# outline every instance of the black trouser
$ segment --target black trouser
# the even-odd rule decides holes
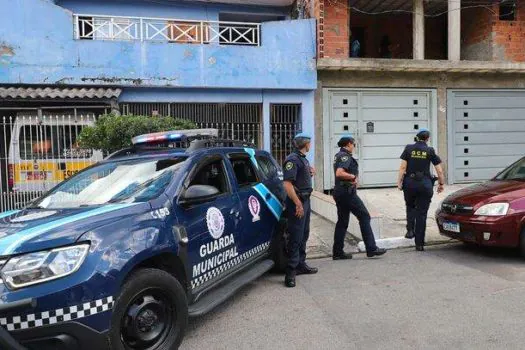
[[[354,214],[357,218],[359,222],[361,233],[367,252],[375,251],[377,248],[370,222],[371,222],[370,214],[362,201],[358,196],[355,189],[343,187],[334,189],[334,197],[337,207],[338,219],[334,234],[333,254],[335,255],[343,253],[344,243],[344,239],[348,228],[350,217],[350,213]]]
[[[286,204],[287,221],[289,237],[288,246],[288,261],[287,270],[292,271],[305,264],[306,254],[306,244],[309,237],[310,227],[310,215],[311,211],[309,198],[302,203],[304,211],[304,215],[301,219],[295,216],[296,210],[295,204],[288,198]]]
[[[409,177],[404,180],[403,190],[407,211],[407,229],[410,229],[410,225],[414,225],[412,228],[415,234],[415,242],[417,246],[424,246],[425,236],[427,215],[433,193],[433,186],[430,178],[425,178],[421,180],[417,180]]]

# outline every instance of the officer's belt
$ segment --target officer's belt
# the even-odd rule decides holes
[[[408,174],[409,177],[418,181],[420,181],[424,179],[425,177],[430,178],[431,178],[431,175],[429,173],[423,172],[414,172],[416,173],[412,173]]]
[[[314,191],[311,189],[305,190],[301,190],[297,189],[294,185],[294,189],[296,193],[296,194],[301,201],[304,202],[310,198],[311,194]]]

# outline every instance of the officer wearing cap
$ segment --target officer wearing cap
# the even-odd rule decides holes
[[[314,274],[318,272],[317,268],[310,267],[306,263],[306,243],[309,237],[310,221],[310,196],[313,190],[312,183],[312,177],[315,173],[314,168],[310,166],[306,156],[310,149],[311,138],[308,134],[300,133],[295,136],[294,141],[295,150],[286,159],[284,163],[284,186],[287,193],[286,208],[286,216],[288,220],[288,227],[289,237],[288,250],[289,258],[286,270],[285,283],[286,287],[295,287],[296,284],[295,279],[296,275],[305,274]]]
[[[399,170],[398,183],[398,189],[403,190],[406,205],[407,217],[407,231],[406,238],[411,238],[415,235],[416,251],[424,251],[424,245],[427,215],[433,193],[433,184],[435,180],[430,173],[430,164],[433,164],[438,175],[439,184],[437,190],[440,194],[444,189],[444,174],[441,164],[441,160],[433,148],[427,145],[430,135],[429,129],[423,128],[418,131],[415,139],[415,143],[406,146],[401,156],[401,165]]]
[[[347,230],[351,213],[357,217],[366,249],[369,258],[385,254],[387,250],[377,247],[372,229],[370,224],[371,218],[367,209],[362,201],[357,194],[357,187],[359,171],[357,162],[352,155],[355,145],[355,140],[352,135],[344,135],[338,142],[338,146],[340,150],[336,155],[334,161],[335,183],[333,194],[337,207],[338,219],[334,233],[333,260],[342,260],[351,259],[353,255],[344,252],[344,240]]]

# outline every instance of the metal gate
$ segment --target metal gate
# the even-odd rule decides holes
[[[356,138],[357,146],[353,156],[359,160],[360,172],[360,185],[366,187],[394,186],[396,182],[399,165],[399,157],[407,144],[412,143],[417,130],[421,128],[434,128],[435,120],[435,92],[430,90],[378,89],[326,89],[324,102],[324,124],[323,133],[325,158],[324,163],[325,174],[324,183],[324,190],[331,190],[334,184],[333,161],[335,155],[338,151],[337,142],[342,135],[350,133]],[[430,141],[436,142],[436,132]]]
[[[20,208],[50,189],[60,182],[88,166],[102,159],[102,152],[78,148],[77,140],[82,128],[88,125],[93,125],[95,119],[94,115],[81,115],[77,116],[63,115],[47,115],[43,116],[29,115],[21,115],[14,117],[1,117],[0,125],[0,211],[3,211]]]
[[[215,128],[219,130],[219,137],[224,138],[240,140],[253,143],[259,147],[262,147],[262,104],[196,103],[127,103],[120,106],[123,114],[145,115],[150,116],[160,115],[169,116],[191,120],[197,124],[200,128]]]
[[[483,181],[491,178],[506,167],[525,155],[525,90],[456,90],[448,92],[448,118],[450,135],[454,135],[449,140],[449,181],[455,183]]]
[[[282,165],[287,155],[293,151],[293,137],[302,130],[301,115],[301,104],[272,104],[270,107],[270,116],[271,122],[270,126],[271,138],[271,153],[281,166]]]

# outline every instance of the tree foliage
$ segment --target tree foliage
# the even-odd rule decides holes
[[[123,148],[130,147],[132,144],[131,139],[136,136],[143,134],[172,130],[191,129],[197,128],[193,122],[183,119],[179,119],[171,117],[154,117],[131,115],[123,115],[107,114],[98,118],[94,126],[84,127],[79,136],[79,145],[83,148],[87,148],[100,150],[108,152],[113,152]]]

